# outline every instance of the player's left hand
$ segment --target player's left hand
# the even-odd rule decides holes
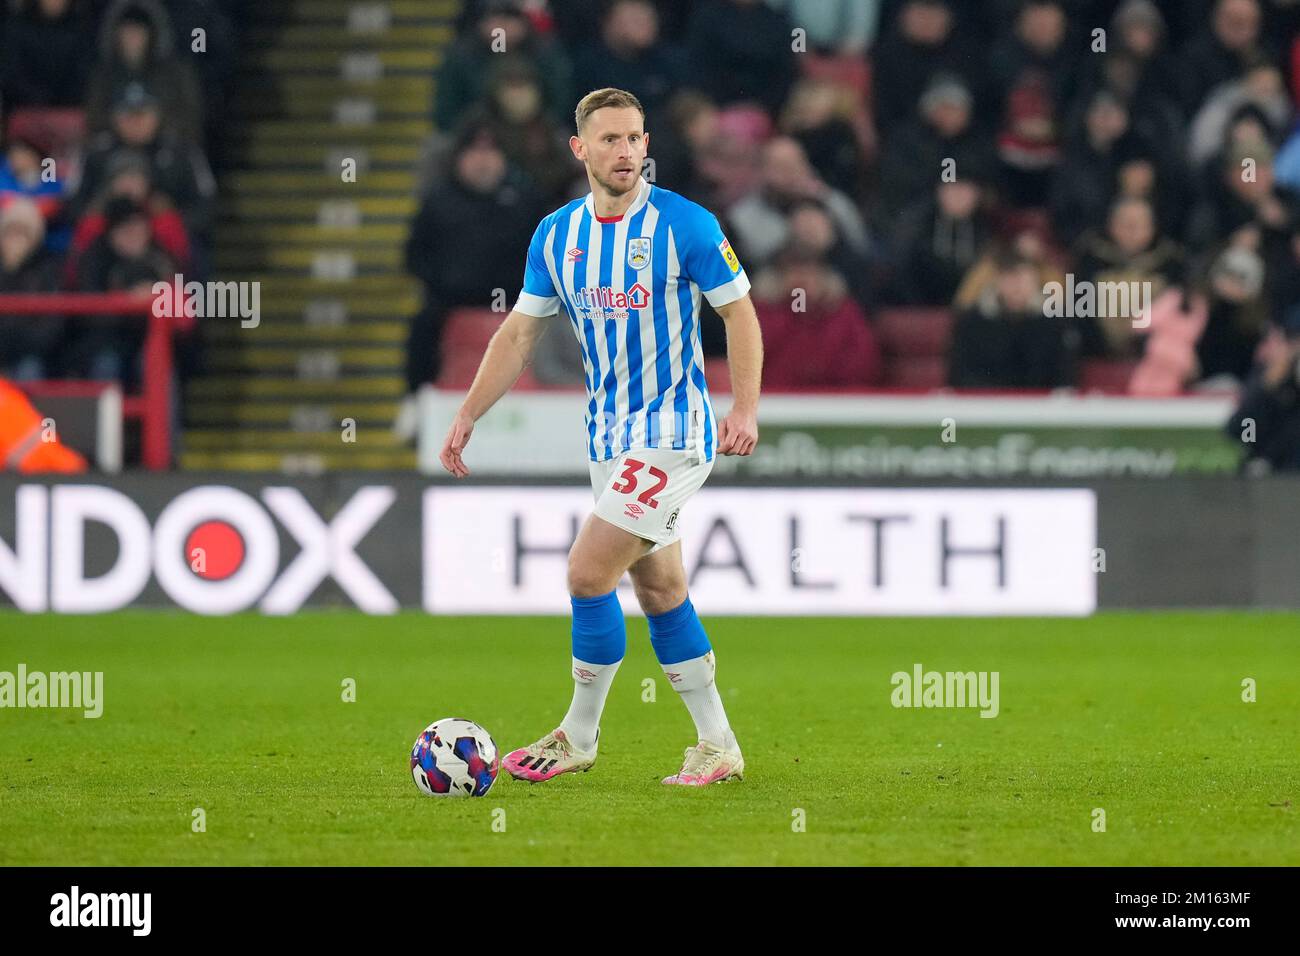
[[[719,426],[718,453],[728,455],[739,455],[746,456],[751,454],[757,442],[758,436],[756,413],[733,410],[722,421]]]

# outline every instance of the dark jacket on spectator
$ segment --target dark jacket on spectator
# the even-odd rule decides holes
[[[1244,419],[1253,419],[1255,442],[1244,444],[1247,454],[1243,464],[1259,460],[1266,462],[1276,471],[1300,471],[1300,383],[1295,375],[1290,376],[1276,388],[1267,387],[1262,369],[1256,369],[1249,378],[1238,405],[1228,422],[1225,431],[1234,442],[1240,442],[1245,429]]]
[[[40,15],[36,0],[30,0],[25,12],[15,15],[5,24],[3,45],[0,49],[0,86],[6,110],[29,106],[58,107],[77,107],[82,103],[91,62],[88,52],[92,42],[92,27],[81,6],[74,0],[63,18],[51,21]]]
[[[791,48],[790,25],[784,15],[761,3],[738,4],[727,0],[702,0],[690,22],[687,42],[690,83],[723,106],[743,100],[758,100],[773,116],[778,112],[788,93],[795,77],[795,56]]]
[[[215,211],[215,180],[205,157],[199,149],[163,131],[154,145],[142,149],[149,162],[154,190],[166,196],[181,213],[192,236],[202,239],[209,237]],[[82,181],[75,204],[79,214],[103,191],[114,153],[122,147],[111,133],[103,133],[93,139],[87,157]]]
[[[63,331],[65,320],[59,315],[17,315],[0,313],[0,369],[27,355],[33,355],[44,360],[50,359]],[[0,264],[0,294],[50,293],[59,289],[58,258],[39,247],[14,271],[7,273]]]
[[[514,171],[491,193],[480,193],[464,187],[452,175],[434,188],[420,207],[405,248],[407,270],[427,285],[431,297],[441,302],[474,303],[489,307],[494,289],[501,288],[512,298],[519,289],[521,268],[534,229],[544,212],[532,197],[536,188],[524,177]],[[488,228],[464,229],[465,223],[475,223]]]
[[[157,0],[117,0],[104,16],[99,36],[99,58],[91,74],[86,110],[88,132],[95,133],[109,130],[112,106],[128,83],[140,82],[157,98],[164,127],[184,140],[191,142],[201,142],[203,127],[203,102],[193,66],[174,52],[171,21],[166,11]],[[150,48],[141,67],[134,70],[119,57],[115,42],[115,32],[123,14],[131,10],[140,11],[149,18],[152,37]]]

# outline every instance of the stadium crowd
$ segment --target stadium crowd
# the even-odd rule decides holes
[[[179,272],[203,281],[209,269],[215,194],[213,163],[220,161],[222,111],[233,78],[235,3],[228,0],[0,0],[0,130],[4,131],[0,171],[0,293],[144,291]],[[20,381],[55,376],[138,381],[143,327],[139,324],[0,314],[0,376]],[[193,362],[196,339],[192,334],[177,341],[182,373]]]
[[[528,238],[540,216],[589,188],[568,147],[574,102],[590,89],[614,85],[634,92],[646,108],[650,145],[647,178],[701,203],[719,216],[749,275],[767,343],[766,388],[874,387],[886,380],[876,318],[897,306],[948,307],[953,318],[946,385],[979,388],[1050,388],[1077,385],[1081,362],[1103,358],[1133,363],[1129,392],[1156,395],[1260,380],[1255,359],[1300,356],[1300,96],[1300,3],[1276,0],[469,0],[437,78],[434,137],[422,178],[427,190],[407,248],[409,267],[426,285],[425,308],[412,320],[409,385],[437,376],[439,335],[451,307],[488,301],[492,288],[516,289]],[[1150,283],[1150,325],[1135,314],[1048,316],[1045,288],[1069,281]],[[562,334],[547,336],[535,370],[542,382],[581,382],[577,352]],[[710,314],[703,326],[706,355],[725,354],[722,322]],[[493,222],[489,235],[451,226],[468,221]],[[453,235],[459,256],[438,254]]]

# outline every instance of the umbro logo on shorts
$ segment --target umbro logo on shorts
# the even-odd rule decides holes
[[[639,519],[644,513],[644,509],[634,502],[628,502],[626,506],[625,514],[629,517],[636,519]]]

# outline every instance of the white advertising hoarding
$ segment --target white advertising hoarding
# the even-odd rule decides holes
[[[965,615],[1087,615],[1096,609],[1096,499],[1092,490],[737,489],[705,487],[681,512],[683,551],[693,601],[708,614]],[[590,490],[575,488],[501,487],[437,488],[425,490],[423,530],[423,605],[432,613],[567,613],[566,554],[577,529],[593,508]],[[620,591],[626,612],[638,613],[630,586]]]

